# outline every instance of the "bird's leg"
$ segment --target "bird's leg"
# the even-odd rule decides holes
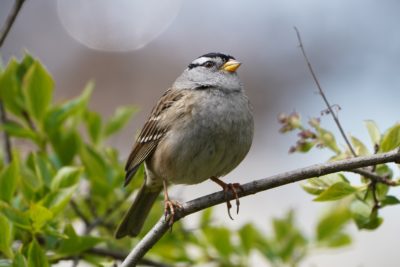
[[[239,183],[226,183],[222,181],[216,177],[211,177],[210,179],[218,184],[222,187],[225,194],[226,201],[227,205],[228,214],[231,219],[233,220],[232,216],[231,215],[230,210],[232,206],[229,200],[227,195],[228,191],[232,192],[233,196],[235,197],[237,209],[237,214],[239,213],[239,209],[240,203],[238,193],[237,191],[238,189],[243,192],[244,191],[242,187]]]
[[[175,212],[175,208],[181,209],[182,207],[182,205],[176,201],[170,200],[169,197],[167,187],[167,183],[165,179],[163,179],[164,199],[164,210],[165,220],[167,220],[167,216],[170,215],[170,217],[168,223],[172,231],[172,226],[174,222]]]

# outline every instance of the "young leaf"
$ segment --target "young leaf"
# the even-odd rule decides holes
[[[332,239],[334,239],[336,244],[336,236],[341,234],[343,228],[351,218],[351,214],[348,208],[347,202],[340,202],[334,209],[329,210],[319,221],[316,230],[317,240],[324,243],[324,244],[332,242]]]
[[[79,180],[80,176],[83,172],[83,168],[79,167],[64,167],[60,169],[59,170],[53,180],[52,179],[51,186],[51,190],[53,191],[57,189],[62,188],[69,187],[75,185]]]
[[[88,102],[93,91],[94,85],[92,82],[89,82],[80,96],[76,98],[66,102],[53,108],[47,112],[45,120],[45,127],[47,131],[54,131],[54,129],[59,129],[62,124],[66,119],[76,115],[82,115],[86,110]]]
[[[354,200],[350,206],[351,213],[353,218],[356,223],[357,227],[360,229],[367,229],[371,230],[375,229],[380,226],[380,225],[383,221],[383,219],[379,217],[377,212],[373,210],[371,206],[360,200]]]
[[[396,197],[394,196],[388,195],[381,201],[381,205],[384,206],[392,205],[396,205],[400,204],[400,200]]]
[[[314,195],[318,195],[320,194],[332,185],[338,182],[345,182],[347,181],[343,174],[334,173],[336,174],[330,174],[315,178],[311,178],[307,180],[306,181],[306,182],[301,184],[302,188],[307,192],[310,194]]]
[[[0,252],[6,256],[8,258],[13,258],[13,252],[11,248],[12,246],[12,226],[9,220],[4,216],[0,213],[0,227],[1,231],[0,240]]]
[[[107,194],[113,189],[112,184],[113,182],[111,170],[108,166],[104,158],[95,150],[89,146],[83,146],[81,150],[80,155],[82,161],[89,178],[92,184],[92,189],[96,193],[103,194]]]
[[[82,143],[82,138],[75,129],[70,130],[62,129],[58,129],[53,132],[50,132],[50,141],[58,157],[58,159],[62,165],[71,165],[74,158],[78,152],[80,147]]]
[[[313,200],[316,201],[329,201],[341,199],[354,193],[358,190],[357,189],[353,187],[347,182],[339,182],[332,185],[327,189],[321,193],[318,197]]]
[[[53,213],[50,210],[39,204],[32,204],[29,209],[29,212],[30,218],[34,232],[39,232],[43,226],[47,224],[53,217]]]
[[[377,125],[374,121],[370,120],[366,120],[365,123],[365,125],[367,129],[371,140],[374,146],[380,144],[381,136],[379,129]]]
[[[338,146],[337,145],[336,140],[334,136],[331,132],[319,127],[318,126],[317,130],[319,134],[318,140],[324,145],[329,148],[334,152],[338,154],[341,152]]]
[[[383,152],[386,152],[391,150],[399,146],[400,144],[400,123],[399,123],[387,130],[383,136],[380,146],[380,150]]]
[[[72,195],[76,192],[77,186],[73,186],[63,189],[59,189],[48,194],[46,196],[43,201],[43,205],[47,207],[53,214],[55,216],[56,216],[64,210],[66,206],[70,201],[72,197]]]
[[[52,99],[54,83],[50,75],[40,63],[39,61],[35,61],[33,65],[29,69],[26,74],[23,81],[23,90],[27,104],[29,114],[33,116],[37,121],[41,121],[49,107],[50,103]]]
[[[2,128],[11,136],[29,139],[33,141],[34,143],[39,144],[40,144],[40,138],[36,132],[17,123],[12,121],[7,121],[6,123],[2,125]]]
[[[350,245],[352,240],[351,239],[350,235],[341,232],[339,233],[338,233],[334,236],[333,236],[328,240],[325,243],[326,246],[332,248],[336,248],[345,246]]]
[[[18,227],[22,229],[29,230],[31,227],[31,223],[28,214],[12,207],[6,203],[0,201],[0,211],[4,216],[8,218],[8,220],[12,222],[14,226]]]
[[[60,245],[58,249],[58,252],[62,254],[73,255],[77,254],[80,252],[84,251],[93,247],[104,240],[100,238],[89,236],[78,236],[73,228],[70,224],[66,226],[64,233],[68,238],[62,240]]]
[[[354,146],[356,154],[360,156],[362,156],[369,155],[370,153],[365,145],[357,138],[353,136],[351,136],[351,141],[353,146]]]
[[[1,75],[0,78],[0,98],[4,104],[6,109],[12,113],[17,116],[21,116],[24,104],[23,103],[23,98],[22,93],[18,79],[17,75],[18,65],[17,61],[13,57],[8,64],[7,67]]]
[[[30,244],[29,246],[28,253],[28,266],[31,267],[48,267],[49,265],[45,253],[41,247],[37,242],[36,239],[33,239]]]
[[[216,228],[207,228],[203,231],[206,237],[209,241],[212,246],[217,250],[219,255],[224,258],[226,259],[228,258],[230,254],[232,254],[234,249],[233,244],[231,238],[231,233],[228,228],[218,227],[220,228],[214,227]]]
[[[15,256],[14,258],[12,267],[28,267],[27,262],[25,256],[18,252]]]
[[[0,175],[0,199],[10,203],[13,197],[16,190],[17,184],[20,179],[19,164],[19,160],[18,155],[17,153],[13,153],[13,159],[10,165],[8,165]]]
[[[111,118],[109,120],[105,126],[104,133],[105,136],[107,137],[118,131],[124,127],[129,121],[132,116],[137,110],[136,108],[132,107],[119,107],[115,112]]]
[[[97,112],[87,111],[84,117],[87,129],[88,132],[92,142],[96,145],[100,140],[100,139],[102,132],[102,121],[100,116]]]
[[[261,233],[251,224],[247,223],[242,227],[239,230],[240,243],[243,250],[247,255],[251,252],[252,248],[254,248],[256,242],[261,238],[262,238]]]

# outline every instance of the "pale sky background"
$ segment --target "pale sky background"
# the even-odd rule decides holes
[[[227,177],[230,181],[244,182],[324,161],[330,157],[329,153],[314,151],[305,155],[288,155],[287,151],[295,141],[295,136],[279,135],[276,117],[281,112],[298,111],[306,118],[317,116],[325,107],[310,76],[300,52],[293,26],[299,27],[308,54],[330,101],[341,106],[339,116],[346,132],[356,135],[367,142],[368,136],[362,120],[374,119],[383,131],[399,120],[400,78],[400,27],[400,1],[344,0],[328,1],[306,0],[220,0],[186,1],[182,0],[156,1],[137,1],[119,0],[113,1],[41,0],[27,0],[1,51],[5,63],[12,56],[20,57],[25,49],[40,59],[54,76],[57,85],[56,99],[61,100],[78,95],[88,80],[93,79],[97,85],[90,105],[107,117],[117,106],[131,104],[139,106],[141,111],[123,133],[113,139],[111,143],[120,149],[122,158],[126,158],[135,134],[160,96],[193,59],[207,52],[224,52],[234,56],[243,63],[239,71],[255,110],[256,131],[252,149],[241,165]],[[400,224],[399,207],[383,209],[385,222],[376,232],[358,231],[352,226],[354,242],[351,246],[340,250],[316,251],[302,266],[398,267],[398,228]],[[242,199],[241,212],[233,222],[227,217],[224,204],[216,209],[220,215],[217,222],[236,228],[249,221],[268,231],[271,218],[284,215],[289,208],[296,209],[298,225],[309,232],[326,205],[312,202],[311,197],[302,190],[298,183]],[[220,189],[214,183],[205,182],[195,186],[176,186],[170,194],[183,200],[188,200]],[[0,22],[3,23],[13,0],[0,0]],[[330,117],[322,117],[323,125],[338,133]],[[339,144],[345,144],[338,136]]]

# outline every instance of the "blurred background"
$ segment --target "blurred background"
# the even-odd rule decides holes
[[[230,181],[245,182],[327,160],[331,154],[316,150],[304,155],[288,155],[288,149],[296,140],[295,136],[278,134],[279,126],[276,118],[279,113],[297,111],[306,119],[317,116],[326,108],[316,90],[298,46],[293,26],[299,27],[306,50],[330,101],[342,108],[338,115],[346,131],[368,143],[368,136],[362,120],[371,119],[377,121],[382,131],[399,120],[400,78],[400,29],[400,1],[344,0],[328,1],[306,0],[276,0],[256,1],[205,0],[201,1],[165,0],[130,1],[27,0],[1,51],[5,63],[13,56],[20,58],[26,49],[42,61],[56,80],[56,100],[60,101],[78,95],[88,80],[94,80],[97,85],[90,105],[105,116],[109,116],[117,106],[131,104],[141,109],[125,132],[112,140],[112,144],[119,148],[123,161],[127,157],[135,135],[143,124],[153,106],[161,95],[193,59],[207,52],[224,52],[234,56],[243,63],[239,73],[254,106],[256,129],[252,150],[240,166],[227,177]],[[383,209],[385,223],[375,232],[359,232],[352,226],[354,242],[350,247],[338,250],[315,250],[303,266],[380,266],[393,267],[398,266],[397,250],[400,245],[400,239],[396,237],[400,223],[398,207]],[[289,208],[296,210],[299,226],[311,232],[315,222],[327,206],[313,202],[311,197],[302,190],[298,183],[262,193],[242,199],[241,211],[233,222],[227,217],[225,205],[216,207],[217,223],[223,223],[235,228],[250,221],[268,231],[270,218],[284,215]],[[170,193],[183,202],[220,189],[214,183],[205,182],[195,186],[175,186]],[[3,24],[13,0],[0,0],[0,23]],[[330,117],[322,116],[322,125],[339,134]],[[345,142],[337,135],[341,146]]]

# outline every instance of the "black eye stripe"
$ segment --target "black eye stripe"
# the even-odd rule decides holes
[[[194,64],[192,63],[188,65],[188,69],[192,69],[201,65],[197,64]]]
[[[189,64],[188,67],[190,69],[192,69],[196,67],[200,67],[200,66],[209,68],[215,66],[216,64],[215,62],[211,61],[207,61],[201,64],[195,63],[197,64],[193,63]]]

